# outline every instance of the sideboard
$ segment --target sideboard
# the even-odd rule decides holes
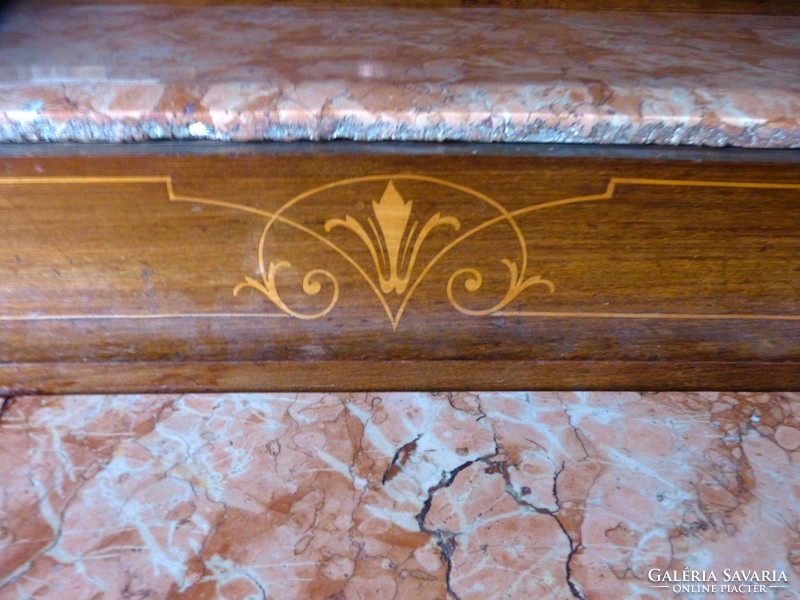
[[[0,132],[3,254],[0,385],[4,393],[209,390],[452,389],[796,389],[800,383],[800,239],[797,234],[800,157],[797,17],[790,14],[668,13],[492,7],[379,7],[319,5],[47,2],[12,6],[4,17]]]
[[[800,574],[800,498],[796,455],[800,448],[800,48],[800,8],[793,2],[667,0],[657,9],[637,0],[390,2],[144,1],[41,0],[6,3],[0,15],[0,598],[444,598],[768,597],[791,598]]]

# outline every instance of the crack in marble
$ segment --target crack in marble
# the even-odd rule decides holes
[[[80,493],[83,486],[89,483],[87,479],[74,477],[74,471],[70,479],[75,483],[75,488],[71,493],[64,495],[63,488],[58,490],[63,500],[63,505],[59,511],[54,509],[49,497],[52,490],[36,476],[32,474],[26,478],[37,494],[39,511],[45,523],[49,526],[52,533],[52,540],[33,553],[27,562],[6,576],[0,578],[0,590],[16,582],[27,574],[38,559],[54,552],[62,539],[64,526],[65,516]],[[59,551],[55,554],[65,562],[82,564],[83,556],[78,557]],[[26,428],[25,435],[29,448],[38,446],[33,440],[33,428]],[[62,468],[73,471],[72,466],[67,457],[57,452]],[[4,411],[9,410],[13,405],[4,403]],[[31,424],[27,416],[24,420],[26,424]],[[0,426],[4,422],[0,418]]]
[[[381,484],[385,485],[399,473],[417,447],[417,443],[423,434],[419,433],[416,437],[399,448],[395,453],[389,465],[385,471],[381,480]]]
[[[495,439],[495,452],[463,463],[450,471],[442,472],[440,481],[427,490],[427,495],[420,512],[416,515],[416,519],[419,524],[420,530],[433,538],[440,549],[442,558],[446,565],[446,581],[447,593],[455,600],[462,600],[453,588],[451,580],[453,571],[453,552],[455,551],[457,534],[439,529],[428,528],[425,524],[427,516],[431,509],[435,493],[452,485],[458,474],[470,466],[496,456],[500,451]]]
[[[572,563],[573,559],[583,548],[580,538],[576,542],[564,523],[557,513],[561,510],[561,503],[558,493],[558,479],[566,467],[566,461],[562,461],[561,465],[554,475],[552,493],[557,505],[557,510],[553,512],[553,516],[558,523],[569,543],[569,552],[565,562],[566,582],[573,596],[582,600],[586,600],[586,597],[579,585],[572,577]],[[579,428],[574,425],[567,404],[559,398],[568,424],[571,429],[583,452],[583,461],[591,457]],[[586,493],[591,490],[590,485]]]
[[[548,515],[554,518],[569,543],[569,551],[565,564],[565,579],[572,595],[581,600],[586,600],[586,597],[580,589],[578,584],[573,580],[571,563],[573,558],[582,548],[580,542],[576,543],[561,519],[559,518],[558,513],[561,508],[557,489],[559,476],[563,471],[565,467],[564,462],[556,472],[553,481],[553,495],[556,501],[558,507],[555,511],[545,508],[536,506],[524,500],[514,489],[507,471],[507,466],[504,462],[503,476],[506,481],[506,490],[517,503],[521,505],[530,507],[538,513]]]
[[[15,397],[9,395],[9,396],[0,395],[0,423],[2,423],[4,416],[12,405]]]

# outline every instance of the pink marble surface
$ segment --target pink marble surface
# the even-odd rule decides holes
[[[46,6],[43,2],[18,2],[0,16],[0,141],[192,139],[245,140],[460,140],[506,142],[639,143],[781,148],[800,147],[800,17],[613,13],[481,8],[436,10],[339,7],[335,8],[131,5]]]
[[[451,599],[644,598],[800,598],[800,394],[483,393],[479,394],[355,394],[24,397],[9,403],[0,426],[0,598],[203,598]],[[677,593],[655,580],[674,573],[695,573],[716,590]]]

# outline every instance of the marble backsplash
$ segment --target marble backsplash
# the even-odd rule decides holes
[[[574,598],[800,598],[800,394],[727,393],[361,393],[357,394],[253,394],[24,397],[8,402],[0,427],[0,599],[15,598],[271,598],[519,599]],[[692,572],[704,581],[674,582],[674,576]]]

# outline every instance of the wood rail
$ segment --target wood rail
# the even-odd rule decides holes
[[[242,389],[554,389],[796,389],[800,382],[800,165],[798,152],[575,148],[532,146],[357,144],[167,145],[138,146],[18,146],[8,150],[0,183],[0,333],[0,392],[54,392]]]

